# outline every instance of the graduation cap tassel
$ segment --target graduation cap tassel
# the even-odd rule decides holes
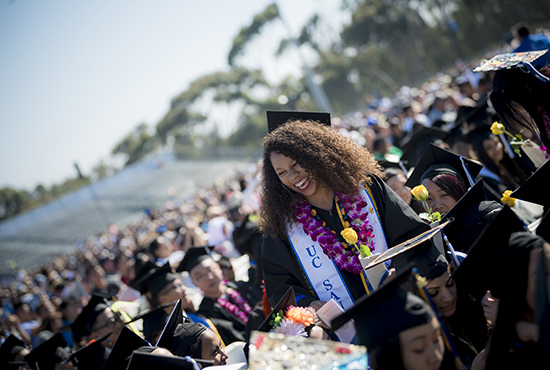
[[[453,343],[449,333],[435,305],[431,299],[425,288],[427,284],[426,279],[419,275],[416,267],[412,267],[412,273],[415,278],[416,284],[419,290],[421,298],[427,303],[429,304],[433,311],[439,322],[441,327],[446,348],[451,351],[452,354],[455,361],[455,366],[456,370],[463,370],[464,368],[461,360],[457,350]]]

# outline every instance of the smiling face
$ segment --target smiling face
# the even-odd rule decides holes
[[[432,211],[438,211],[443,217],[457,202],[457,201],[432,181],[428,179],[424,179],[421,184],[425,186],[429,193],[428,197],[427,202]]]
[[[456,310],[457,291],[456,284],[451,276],[450,269],[449,267],[446,272],[441,276],[430,281],[425,287],[430,295],[432,300],[436,306],[438,311],[442,317],[448,318],[454,314]]]
[[[325,189],[294,160],[282,154],[276,153],[271,153],[270,158],[273,168],[280,180],[287,188],[296,193],[301,195],[311,204],[319,204],[319,198],[325,195]]]
[[[404,368],[407,370],[418,370],[439,369],[443,361],[444,345],[440,330],[440,326],[435,316],[431,322],[411,328],[400,333],[399,338]]]

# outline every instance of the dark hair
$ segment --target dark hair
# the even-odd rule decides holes
[[[350,139],[321,124],[311,121],[290,121],[273,131],[264,138],[263,171],[261,195],[262,199],[262,205],[260,209],[261,229],[264,233],[272,232],[280,237],[284,238],[286,224],[292,219],[298,202],[303,199],[299,194],[286,190],[272,166],[270,157],[272,153],[282,154],[294,160],[319,183],[336,191],[349,195],[355,194],[361,182],[371,183],[370,176],[382,176],[381,168],[372,155],[367,149],[360,146]]]
[[[155,255],[155,253],[159,247],[160,245],[156,238],[149,244],[148,249],[151,254]]]
[[[402,358],[400,342],[398,335],[390,339],[383,345],[379,345],[368,349],[369,357],[369,363],[374,370],[384,370],[388,369],[395,370],[403,370],[405,369]]]
[[[431,180],[439,187],[449,195],[456,201],[457,201],[466,193],[466,189],[464,184],[455,176],[448,174],[442,174],[436,176]]]
[[[233,267],[230,261],[227,257],[223,256],[217,261],[217,262],[221,269],[233,269]]]

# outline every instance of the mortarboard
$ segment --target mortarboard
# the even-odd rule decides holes
[[[435,317],[431,308],[419,297],[400,288],[414,281],[410,268],[401,273],[393,280],[387,283],[370,295],[366,295],[359,299],[352,307],[331,322],[334,331],[350,320],[354,318],[359,344],[366,345],[369,350],[374,349],[378,346],[382,346],[391,339],[397,337],[402,331],[428,323]],[[389,317],[391,320],[378,320],[374,318]]]
[[[93,294],[91,298],[88,303],[70,326],[73,336],[75,343],[79,343],[83,337],[89,335],[95,321],[101,312],[102,313],[108,307],[107,300],[105,297],[98,295]]]
[[[4,341],[0,347],[0,363],[12,362],[15,358],[23,349],[27,348],[27,345],[13,334],[8,336],[6,340]]]
[[[410,165],[414,165],[420,156],[430,144],[438,140],[444,140],[449,135],[449,131],[433,127],[427,127],[422,125],[420,129],[414,131],[402,145],[403,155],[401,160],[408,161]]]
[[[57,333],[46,341],[32,350],[29,354],[25,356],[25,360],[32,369],[49,370],[54,370],[57,363],[60,363],[66,359],[70,354],[64,349],[67,347],[67,343],[62,334],[63,333]]]
[[[440,277],[448,270],[448,263],[445,257],[437,248],[432,242],[423,250],[421,250],[416,253],[411,253],[405,261],[399,261],[398,264],[404,265],[404,263],[411,264],[417,268],[418,274],[427,279],[430,280]]]
[[[388,249],[365,267],[367,269],[393,258],[398,257],[397,260],[392,261],[398,270],[400,266],[405,266],[409,265],[415,253],[425,253],[429,247],[425,249],[423,248],[417,251],[409,251],[413,248],[421,245],[425,245],[424,243],[428,241],[443,229],[449,222],[447,221],[424,232],[406,241]]]
[[[118,339],[113,348],[102,370],[117,370],[126,368],[133,351],[141,347],[148,346],[149,344],[127,327],[123,327]]]
[[[550,178],[550,161],[546,161],[543,165],[536,170],[524,183],[511,194],[511,197],[537,204],[543,205],[546,211],[550,206],[550,194],[547,190]]]
[[[135,270],[136,275],[134,279],[128,284],[133,288],[137,290],[142,294],[145,294],[146,290],[146,285],[142,283],[159,268],[157,265],[150,261],[144,261],[138,258],[136,259]]]
[[[101,337],[90,341],[84,346],[71,354],[65,362],[70,361],[75,365],[76,365],[78,370],[92,370],[101,369],[105,363],[111,351],[103,346],[101,342],[108,338],[113,332],[109,332]]]
[[[134,352],[131,357],[128,366],[125,370],[148,370],[158,368],[156,369],[171,370],[195,370],[194,361],[186,358],[178,357],[174,357],[160,356],[152,354],[139,352]]]
[[[172,344],[173,334],[178,324],[182,323],[186,321],[183,315],[183,311],[180,298],[175,305],[170,316],[167,321],[162,332],[156,344],[157,347],[170,348],[171,344]]]
[[[281,310],[284,312],[287,307],[296,305],[295,293],[292,287],[290,287],[285,294],[279,301],[272,309],[270,313],[256,330],[263,332],[268,332],[272,329],[272,325],[269,324],[273,319],[272,315],[275,314]]]
[[[184,258],[182,260],[176,270],[178,272],[186,271],[189,272],[195,266],[201,262],[211,257],[206,248],[204,247],[195,247],[189,249],[185,254]]]
[[[329,127],[331,126],[331,122],[330,113],[320,112],[313,112],[291,111],[266,111],[268,127],[268,132],[271,132],[280,126],[287,122],[291,120],[309,120],[318,122]]]
[[[478,301],[484,296],[487,290],[490,290],[495,297],[498,297],[501,290],[501,284],[507,284],[505,279],[500,273],[503,269],[503,262],[505,253],[507,249],[509,236],[514,232],[525,230],[523,223],[509,207],[505,206],[489,223],[484,229],[468,251],[468,256],[454,272],[453,277],[462,290],[470,294]],[[507,275],[513,273],[513,271],[506,271]]]
[[[171,268],[169,262],[167,262],[161,267],[157,269],[140,280],[140,290],[142,289],[151,294],[154,301],[159,293],[170,283],[177,279],[177,275],[173,273]]]
[[[444,233],[448,238],[456,251],[467,251],[481,232],[486,224],[503,208],[500,202],[500,197],[482,178],[461,197],[459,201],[453,206],[449,212],[444,215],[441,221],[454,220],[445,228]]]
[[[489,60],[483,60],[480,65],[473,70],[475,72],[482,72],[497,71],[505,69],[515,68],[525,64],[533,62],[547,52],[549,50],[541,50],[537,51],[520,52],[500,54],[495,56]]]
[[[190,356],[194,358],[201,358],[200,347],[200,338],[207,329],[207,327],[200,323],[183,322],[178,324],[177,325],[172,335],[172,342],[169,348],[167,347],[174,355],[183,357],[184,356]]]
[[[411,188],[421,184],[424,175],[434,171],[437,172],[452,174],[454,172],[458,173],[467,189],[470,183],[469,178],[474,182],[475,177],[477,176],[483,167],[480,163],[471,160],[431,144],[425,151],[414,170],[411,174],[406,184]]]
[[[151,313],[143,318],[143,333],[146,340],[151,343],[156,343],[157,337],[163,330],[169,316],[163,309]]]

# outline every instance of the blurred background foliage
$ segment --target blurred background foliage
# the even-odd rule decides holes
[[[349,22],[343,25],[336,37],[327,34],[326,20],[313,13],[296,36],[281,39],[270,58],[278,60],[293,50],[305,49],[315,62],[307,62],[315,80],[324,90],[331,104],[333,117],[364,109],[372,97],[393,96],[402,85],[416,86],[439,72],[454,66],[457,60],[466,61],[481,57],[490,50],[503,45],[510,36],[510,27],[520,21],[526,21],[534,28],[550,26],[550,2],[537,0],[451,0],[341,0],[341,11],[349,15]],[[261,147],[261,139],[266,133],[265,110],[319,110],[306,79],[289,76],[275,82],[268,82],[261,67],[247,68],[243,60],[255,53],[253,44],[270,32],[270,25],[284,22],[275,3],[271,3],[264,11],[257,15],[234,37],[232,46],[228,54],[228,69],[199,77],[172,100],[169,112],[152,128],[142,122],[112,149],[112,156],[119,158],[123,168],[148,156],[169,150],[181,158],[196,158],[224,147]],[[76,176],[47,188],[40,184],[32,191],[7,188],[0,189],[0,221],[114,173],[120,169],[99,162],[88,176]],[[222,115],[232,110],[234,118]]]

